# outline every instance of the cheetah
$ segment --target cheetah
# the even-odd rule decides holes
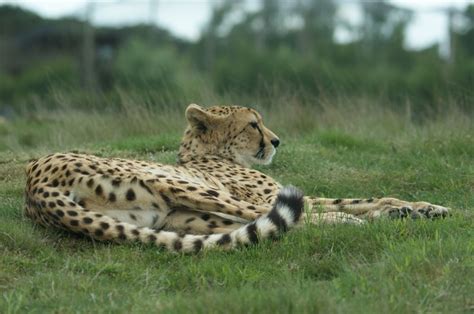
[[[25,215],[40,225],[58,228],[87,236],[95,240],[120,242],[135,241],[154,244],[173,252],[196,252],[211,248],[233,249],[239,246],[254,244],[264,239],[275,239],[294,227],[308,223],[312,224],[345,222],[359,224],[371,219],[383,217],[400,218],[427,218],[444,217],[448,212],[447,208],[423,202],[407,202],[392,198],[342,199],[333,199],[304,196],[300,190],[291,186],[284,187],[274,179],[250,167],[256,164],[269,165],[281,141],[276,134],[264,126],[261,115],[254,109],[235,106],[220,106],[205,108],[192,104],[187,107],[185,114],[188,124],[180,145],[177,164],[172,166],[144,161],[102,158],[91,155],[75,153],[57,153],[31,161],[26,168],[27,179]],[[303,214],[305,205],[308,209],[308,215]]]

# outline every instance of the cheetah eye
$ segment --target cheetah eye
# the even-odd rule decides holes
[[[255,129],[258,128],[258,123],[256,122],[252,122],[251,121],[250,126]]]

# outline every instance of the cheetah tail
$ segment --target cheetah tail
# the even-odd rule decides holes
[[[52,224],[62,229],[86,235],[96,240],[105,241],[135,241],[153,244],[171,251],[188,253],[216,247],[229,250],[240,246],[258,243],[261,239],[274,238],[287,231],[297,223],[304,209],[303,195],[301,191],[290,185],[281,189],[271,211],[267,214],[258,218],[254,221],[239,228],[229,233],[222,234],[202,235],[185,234],[181,235],[175,232],[151,229],[146,227],[139,227],[129,223],[121,222],[97,212],[87,210],[73,202],[65,195],[60,195],[58,199],[61,206],[50,207],[47,203],[43,208],[41,217],[33,217],[29,216],[41,224],[50,225]]]

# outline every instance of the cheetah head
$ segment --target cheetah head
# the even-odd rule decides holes
[[[187,161],[199,156],[204,156],[213,155],[229,159],[244,166],[249,166],[253,164],[270,164],[280,142],[278,137],[274,133],[264,126],[261,115],[253,109],[249,108],[234,106],[221,106],[211,107],[206,109],[194,104],[190,104],[186,110],[186,117],[188,124],[180,149],[179,157],[182,162]]]

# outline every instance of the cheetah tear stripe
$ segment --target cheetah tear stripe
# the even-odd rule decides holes
[[[58,200],[62,200],[65,206],[60,209],[50,208],[47,203],[43,206],[35,202],[30,205],[41,206],[42,217],[35,217],[39,219],[45,219],[51,221],[58,227],[88,236],[98,241],[136,241],[153,244],[173,252],[190,253],[212,248],[232,249],[238,247],[258,243],[261,239],[274,238],[290,229],[299,221],[304,208],[303,193],[290,185],[280,190],[271,211],[267,214],[258,218],[254,221],[239,228],[229,233],[206,235],[181,234],[170,231],[156,230],[145,227],[138,227],[132,224],[119,221],[108,216],[90,210],[86,210],[73,202],[66,195],[60,195]],[[73,210],[78,214],[71,221],[63,212]]]

